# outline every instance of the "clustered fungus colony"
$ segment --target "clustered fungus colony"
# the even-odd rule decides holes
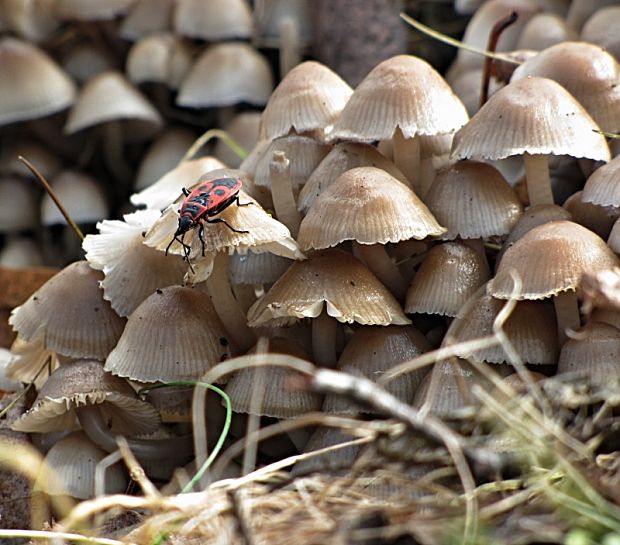
[[[191,417],[191,400],[157,390],[141,398],[135,391],[153,383],[200,379],[217,363],[252,351],[258,339],[267,337],[270,349],[377,380],[394,366],[440,346],[488,336],[506,299],[518,300],[503,329],[524,363],[548,373],[578,371],[598,385],[620,377],[620,313],[597,311],[587,318],[578,310],[581,275],[618,267],[619,163],[602,133],[620,131],[620,94],[617,37],[592,28],[620,17],[618,7],[605,8],[588,18],[571,5],[568,19],[544,9],[546,2],[489,0],[473,16],[464,41],[514,7],[521,16],[506,48],[529,50],[506,84],[495,80],[489,101],[480,108],[471,98],[481,80],[481,60],[462,50],[445,79],[425,61],[407,54],[381,61],[354,90],[330,68],[311,60],[295,65],[271,93],[270,71],[246,42],[212,44],[198,60],[178,33],[141,34],[127,17],[121,29],[134,40],[124,76],[93,51],[72,50],[62,69],[36,45],[15,37],[0,38],[0,51],[2,110],[0,120],[5,124],[47,115],[71,107],[63,131],[103,150],[101,156],[120,184],[131,182],[124,157],[126,143],[156,139],[144,158],[130,202],[137,208],[117,220],[104,219],[83,241],[84,260],[69,264],[11,313],[10,322],[17,336],[2,370],[14,382],[35,382],[39,395],[12,428],[33,435],[65,432],[46,454],[53,467],[83,451],[97,461],[116,448],[115,434],[124,434],[147,470],[155,459],[171,461],[169,470],[153,464],[155,478],[168,479],[173,468],[190,461],[193,446],[185,425]],[[510,358],[501,346],[456,351],[457,357],[397,377],[385,387],[398,398],[444,416],[472,399],[464,390],[478,379],[465,360],[484,361],[503,376],[512,373]],[[253,149],[241,163],[219,144],[217,156],[181,159],[195,137],[183,128],[162,129],[159,111],[135,87],[146,82],[157,86],[154,95],[165,104],[174,94],[178,105],[195,108],[219,107],[222,118],[231,116],[231,103],[266,104],[262,113],[242,113],[228,121],[229,132]],[[257,382],[263,386],[259,415],[286,419],[311,411],[345,414],[358,410],[340,398],[289,389],[283,368],[268,367],[261,381],[252,368],[236,372],[223,386],[238,414],[255,410],[250,402]],[[243,180],[239,200],[252,206],[231,205],[220,214],[238,233],[221,224],[204,225],[204,255],[196,229],[185,234],[191,268],[178,241],[165,253],[177,229],[182,190],[217,176]],[[63,171],[44,147],[22,141],[10,151],[34,159],[62,197],[71,194],[81,203],[100,203],[97,185],[79,170]],[[36,213],[6,159],[2,164],[0,225],[18,231]],[[290,436],[294,449],[319,448],[339,439],[319,428],[312,437]],[[64,475],[70,495],[83,499],[93,494],[91,475],[78,487]],[[76,221],[84,224],[106,215],[102,210],[84,212],[70,203]],[[39,77],[18,96],[7,94],[13,80],[26,80],[34,71]],[[221,425],[224,409],[216,402],[208,405],[210,428]],[[30,41],[43,41],[47,30],[42,20],[33,20]],[[223,89],[229,59],[234,59],[237,84]],[[124,490],[123,475],[109,474],[107,491]],[[58,222],[54,207],[43,205],[43,224]],[[197,22],[178,18],[190,38]],[[607,50],[585,40],[603,36]],[[96,62],[104,64],[92,78]]]

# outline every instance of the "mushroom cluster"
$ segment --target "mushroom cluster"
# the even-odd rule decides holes
[[[550,13],[525,1],[487,0],[471,19],[464,41],[476,44],[508,9],[518,10],[521,19],[500,44],[504,50],[533,50],[507,80],[494,78],[491,98],[480,107],[469,101],[465,81],[481,81],[479,59],[460,53],[445,78],[422,58],[402,53],[379,62],[354,89],[329,67],[313,59],[287,66],[275,90],[268,61],[248,43],[251,15],[246,2],[157,1],[158,10],[148,8],[149,0],[93,3],[57,0],[48,19],[7,18],[18,37],[0,38],[1,95],[0,124],[30,121],[38,142],[15,140],[6,153],[33,156],[79,224],[97,224],[81,243],[85,258],[69,264],[12,312],[10,323],[17,335],[5,372],[9,379],[37,384],[38,397],[13,428],[28,433],[71,432],[62,442],[89,441],[96,456],[116,449],[114,434],[124,434],[139,460],[172,459],[178,466],[192,458],[191,438],[179,423],[190,419],[188,404],[172,411],[152,395],[147,400],[135,393],[143,386],[178,381],[197,381],[219,362],[254,351],[281,352],[379,381],[394,367],[435,348],[453,346],[453,357],[399,376],[385,387],[401,400],[445,416],[474,401],[469,388],[483,379],[465,361],[487,364],[501,374],[511,374],[515,357],[502,346],[469,349],[468,341],[490,335],[506,299],[518,301],[503,329],[523,364],[544,366],[545,373],[581,371],[598,384],[620,377],[616,354],[620,320],[597,321],[579,312],[579,279],[620,265],[619,221],[618,159],[613,159],[605,133],[620,131],[620,68],[613,54],[585,40],[599,22],[599,14]],[[237,371],[224,386],[237,413],[255,412],[252,393],[261,383],[264,395],[257,416],[288,419],[310,410],[347,414],[365,410],[329,396],[286,391],[291,379],[280,367],[266,366],[262,375],[253,369]],[[9,243],[14,233],[33,230],[32,184],[8,160],[0,161],[0,194],[20,203],[0,216]],[[244,161],[215,145],[212,156],[195,157],[194,132],[184,127],[163,128],[164,119],[187,116],[189,107],[249,149]],[[69,21],[95,35],[88,47],[64,49],[59,64],[26,39],[43,44]],[[95,162],[117,190],[115,210],[125,197],[122,219],[111,219],[100,185],[80,168],[66,170],[45,155],[49,147],[80,167]],[[130,47],[124,74],[97,44],[100,39],[110,47]],[[40,219],[45,226],[63,221],[45,201]],[[209,406],[207,420],[221,422],[221,407]],[[50,229],[48,248],[68,242]],[[592,349],[602,365],[580,365]],[[129,166],[139,152],[144,157],[136,173]],[[110,34],[109,19],[120,22],[119,35]],[[324,439],[318,431],[309,444],[318,449]],[[47,82],[43,85],[30,84],[31,71]],[[552,22],[558,26],[553,36],[541,36]],[[279,26],[286,31],[293,17],[288,13]],[[8,86],[21,84],[23,92],[10,95]],[[57,459],[63,442],[49,452]],[[305,447],[296,435],[294,448]]]

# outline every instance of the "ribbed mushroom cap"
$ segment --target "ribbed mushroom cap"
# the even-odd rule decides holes
[[[580,42],[563,42],[547,48],[525,62],[516,69],[510,81],[516,81],[533,76],[548,78],[557,82],[576,98],[603,131],[614,132],[620,129],[620,67],[614,57],[596,45]]]
[[[588,202],[583,201],[582,191],[576,191],[564,202],[563,207],[572,215],[572,221],[580,224],[594,232],[602,238],[606,240],[609,235],[614,223],[620,215],[620,208],[609,206],[602,206]]]
[[[267,293],[253,304],[248,311],[248,321],[250,326],[255,327],[266,325],[273,327],[292,324],[298,319],[318,317],[326,304],[326,313],[341,322],[383,325],[393,324],[402,325],[410,323],[398,303],[390,293],[362,263],[349,254],[339,250],[326,250],[312,255],[308,260],[295,262]]]
[[[40,43],[49,39],[58,29],[60,23],[54,15],[55,0],[38,0],[27,2],[20,0],[5,0],[3,4],[2,18],[7,27],[21,38],[30,42]]]
[[[572,0],[566,17],[568,24],[577,30],[581,30],[586,21],[601,8],[615,4],[617,0]]]
[[[125,221],[113,220],[106,220],[98,224],[99,234],[91,234],[86,236],[83,242],[83,248],[86,253],[85,257],[93,268],[104,272],[105,277],[101,283],[104,299],[110,301],[112,308],[121,316],[129,316],[141,302],[158,289],[182,283],[187,266],[178,256],[168,256],[145,245],[143,234],[160,215],[156,210],[144,210],[123,216]]]
[[[448,316],[455,316],[466,301],[488,280],[490,275],[487,264],[480,254],[468,246],[454,242],[447,242],[433,247],[428,253],[414,277],[406,295],[405,309],[406,313],[419,313],[438,314]]]
[[[330,139],[342,139],[364,142],[390,139],[398,127],[406,138],[412,138],[417,135],[430,135],[451,133],[467,123],[468,115],[463,105],[440,75],[425,61],[410,55],[399,55],[382,62],[374,68],[358,86],[344,108],[330,135]]]
[[[420,240],[430,236],[436,236],[443,233],[444,229],[436,220],[427,208],[411,189],[386,172],[374,167],[359,167],[347,171],[340,176],[318,196],[308,211],[300,226],[298,241],[302,249],[321,249],[334,246],[346,240],[355,240],[363,244],[383,244],[414,238]]]
[[[620,22],[620,6],[610,6],[599,9],[590,17],[582,28],[581,39],[587,42],[597,44],[613,55],[617,60],[620,59],[620,37],[618,34],[617,29]]]
[[[545,49],[553,45],[571,40],[575,40],[578,36],[575,30],[568,25],[563,17],[558,14],[543,12],[535,15],[526,23],[519,37],[517,44],[516,49],[524,49],[540,51]]]
[[[278,280],[293,262],[289,259],[268,252],[254,253],[251,250],[244,254],[235,253],[231,255],[229,264],[230,270],[230,278],[231,284],[271,284]]]
[[[102,362],[93,360],[79,360],[74,362],[64,364],[52,373],[40,391],[32,407],[14,423],[13,428],[18,431],[31,432],[64,431],[76,428],[75,409],[85,405],[100,405],[103,418],[109,425],[113,432],[127,434],[138,434],[149,433],[155,430],[160,422],[157,411],[148,403],[139,399],[127,381],[104,372]]]
[[[620,330],[608,324],[597,322],[589,322],[584,328],[580,330],[574,338],[569,338],[562,347],[559,358],[557,374],[572,372],[587,376],[593,387],[604,387],[610,384],[616,384],[620,376]]]
[[[53,473],[54,478],[48,480],[47,473],[41,472],[37,477],[33,486],[33,491],[42,491],[49,495],[62,495],[66,494],[77,499],[84,500],[93,498],[95,494],[95,473],[97,465],[109,454],[97,446],[81,431],[76,431],[64,437],[55,443],[47,453],[45,457],[45,464]],[[124,492],[127,483],[122,466],[119,464],[115,464],[106,470],[106,485],[105,492],[111,494]]]
[[[273,89],[273,78],[267,60],[250,45],[238,42],[211,45],[197,60],[182,83],[176,101],[176,105],[194,108],[228,106],[243,102],[258,106],[266,104]]]
[[[143,83],[152,82],[166,85],[172,89],[178,89],[192,63],[192,54],[189,48],[179,37],[167,32],[148,35],[133,45],[128,54],[126,65],[127,76],[131,82],[138,85]]]
[[[65,133],[72,134],[78,131],[107,122],[125,120],[130,122],[124,132],[130,140],[136,141],[148,138],[158,131],[163,123],[160,115],[151,103],[118,72],[109,71],[98,75],[86,83],[81,92],[70,113],[64,129]]]
[[[125,322],[113,311],[108,302],[103,300],[103,293],[98,284],[103,278],[103,274],[91,268],[85,260],[70,264],[42,286],[22,305],[13,310],[9,322],[24,340],[31,341],[39,335],[43,334],[45,348],[66,356],[104,359],[117,342],[123,330]]]
[[[38,192],[36,187],[30,180],[26,180],[15,176],[8,176],[0,178],[0,232],[7,233],[28,230],[36,230],[38,223]]]
[[[110,212],[104,191],[94,178],[88,174],[74,170],[64,170],[52,179],[50,183],[54,191],[74,221],[79,224],[95,223],[109,216]],[[67,225],[66,220],[50,196],[45,194],[41,202],[41,223],[46,226],[55,225]]]
[[[225,390],[231,399],[234,412],[255,414],[280,418],[291,418],[304,413],[320,410],[323,402],[323,396],[306,390],[294,390],[287,386],[287,382],[298,373],[281,366],[271,367],[252,367],[243,369],[235,373],[226,385]],[[269,339],[269,354],[286,354],[309,360],[309,356],[295,342],[280,338]],[[251,412],[251,402],[253,390],[259,383],[262,387],[261,403],[258,413]],[[255,353],[255,348],[248,353]]]
[[[91,0],[57,0],[56,5],[56,13],[58,17],[69,19],[76,19],[82,21],[91,21],[110,20],[126,12],[136,0],[107,0],[104,2],[94,2]]]
[[[425,203],[440,223],[447,228],[447,232],[441,235],[442,239],[451,240],[458,237],[472,239],[506,235],[517,222],[522,212],[522,207],[514,190],[510,187],[497,169],[490,165],[471,161],[462,161],[439,171],[425,199]]]
[[[62,161],[48,146],[38,143],[30,138],[22,140],[18,140],[5,145],[0,156],[0,173],[8,175],[14,175],[35,180],[30,171],[18,157],[22,156],[28,158],[31,163],[35,164],[43,176],[48,180],[55,176],[62,168]]]
[[[58,356],[51,351],[45,349],[43,335],[41,335],[28,342],[18,336],[12,344],[10,354],[10,359],[5,367],[5,372],[7,377],[13,380],[21,382],[29,383],[35,379],[35,385],[39,390],[47,378],[47,374],[44,370],[36,379],[34,378],[44,365],[48,365],[51,372],[59,366]]]
[[[178,0],[174,13],[174,30],[182,36],[209,41],[218,41],[233,38],[249,38],[252,33],[252,12],[246,0],[210,0],[206,2],[202,0]]]
[[[314,170],[329,152],[332,147],[307,136],[293,134],[276,138],[270,144],[257,164],[254,179],[255,185],[271,188],[271,179],[270,166],[275,152],[283,152],[289,160],[290,174],[290,179],[293,191],[296,196]]]
[[[3,76],[0,80],[0,95],[2,99],[0,107],[0,125],[42,117],[64,109],[74,103],[76,93],[76,89],[73,83],[47,54],[35,46],[11,37],[7,37],[0,40],[0,64]]]
[[[228,336],[207,294],[200,291],[178,286],[172,286],[157,291],[140,304],[129,318],[126,328],[117,345],[107,358],[105,369],[114,374],[141,382],[152,382],[199,378],[212,366],[231,355]]]
[[[607,240],[608,245],[616,254],[620,254],[620,220],[616,220],[614,224]]]
[[[609,161],[609,149],[603,136],[593,131],[599,127],[581,105],[561,85],[547,78],[530,77],[511,83],[490,97],[488,101],[454,137],[452,154],[458,158],[469,158],[478,160],[503,158],[524,153],[538,154],[569,155],[573,157]]]
[[[561,292],[576,290],[583,272],[593,273],[620,265],[620,261],[600,237],[578,224],[568,221],[553,221],[541,225],[531,230],[506,250],[498,267],[496,275],[489,284],[489,292],[493,297],[504,299],[512,297],[513,283],[511,272],[518,274],[522,282],[522,292],[514,295],[518,300],[527,299],[542,299],[553,296]]]
[[[318,131],[322,135],[330,131],[345,105],[353,92],[349,85],[330,69],[317,61],[307,61],[298,65],[288,72],[273,92],[261,116],[259,139],[271,139],[286,135],[292,130],[298,133]]]
[[[394,163],[381,154],[374,146],[368,144],[349,142],[343,142],[334,146],[312,173],[301,190],[298,197],[298,209],[305,214],[318,196],[340,176],[345,172],[356,167],[369,166],[378,168],[386,172],[404,184],[408,184],[407,179]]]
[[[182,188],[191,186],[205,173],[218,169],[225,168],[225,165],[213,157],[208,156],[197,159],[184,161],[165,173],[162,177],[143,190],[130,196],[131,203],[135,206],[143,205],[152,209],[164,209],[176,200],[182,192]]]
[[[556,364],[559,348],[554,307],[548,302],[538,301],[519,301],[504,324],[503,329],[510,342],[525,363],[534,364]],[[462,307],[446,333],[444,344],[456,344],[493,335],[493,327],[494,321],[506,302],[492,297],[484,292],[484,287]],[[465,350],[455,347],[455,354],[462,358],[499,364],[510,362],[502,346],[498,345],[478,350]]]
[[[179,163],[196,138],[194,133],[184,128],[178,127],[174,127],[164,130],[155,141],[154,140],[147,150],[142,156],[134,181],[134,189],[137,191],[142,190],[150,186],[160,179],[168,172],[174,169]]]
[[[141,38],[146,35],[171,29],[172,23],[172,11],[176,4],[176,0],[137,0],[124,18],[119,29],[119,35],[124,39],[133,41]]]
[[[611,162],[596,169],[589,177],[583,189],[582,200],[588,202],[602,206],[612,206],[618,208],[620,207],[620,184],[617,183],[620,176],[620,156],[616,156]]]
[[[362,375],[376,382],[391,368],[403,362],[417,357],[432,348],[422,333],[413,326],[366,326],[358,328],[345,347],[337,363],[338,370],[356,375]],[[386,390],[405,403],[409,403],[413,398],[414,394],[429,369],[425,367],[412,372],[401,375],[387,384]],[[361,409],[354,407],[345,398],[333,396],[327,396],[323,405],[323,411],[330,413],[346,413],[357,412]],[[362,408],[362,412],[367,412],[367,408]]]
[[[258,140],[259,125],[261,116],[260,112],[247,111],[238,113],[225,125],[224,130],[239,144],[248,152],[253,149]],[[219,139],[215,145],[213,153],[215,157],[231,168],[240,168],[242,160],[223,140]]]

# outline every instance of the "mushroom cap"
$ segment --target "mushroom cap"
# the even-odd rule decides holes
[[[448,316],[455,316],[466,301],[489,279],[490,273],[486,261],[474,250],[468,246],[455,242],[448,242],[434,246],[427,255],[416,273],[406,294],[405,311],[409,313],[417,313],[438,314]]]
[[[547,48],[517,67],[510,81],[516,81],[533,76],[545,77],[556,81],[578,100],[603,131],[614,132],[620,129],[620,67],[614,57],[597,45],[580,42],[562,42]]]
[[[612,206],[620,209],[620,184],[617,183],[620,176],[620,156],[616,156],[611,162],[598,168],[589,176],[583,189],[582,198],[583,201],[602,206]]]
[[[594,232],[602,238],[607,239],[615,222],[620,215],[620,209],[612,206],[603,206],[583,201],[583,191],[577,191],[564,201],[563,207],[571,214],[572,221],[580,224]]]
[[[579,36],[573,28],[568,25],[563,16],[554,13],[542,12],[535,15],[525,24],[519,37],[516,47],[518,51],[523,49],[540,51],[558,43],[574,40]]]
[[[21,382],[28,383],[34,380],[36,386],[39,390],[47,378],[47,374],[44,372],[39,374],[36,379],[34,378],[45,365],[51,371],[55,370],[59,364],[58,357],[51,351],[45,349],[43,336],[41,335],[28,342],[17,336],[11,345],[10,358],[5,367],[6,376],[10,379]]]
[[[338,361],[336,368],[341,371],[364,376],[376,382],[393,367],[405,361],[413,359],[430,350],[431,346],[422,333],[413,326],[392,326],[365,326],[358,328],[346,345]],[[388,383],[385,389],[405,403],[409,403],[412,399],[423,378],[428,370],[427,366],[411,372],[403,374]],[[323,411],[329,413],[358,412],[359,408],[353,407],[351,403],[339,396],[331,396],[327,395],[323,407]],[[368,412],[366,408],[362,408],[362,412]]]
[[[559,350],[555,311],[549,301],[519,301],[503,325],[503,329],[510,342],[525,363],[534,364],[556,364]],[[494,321],[506,302],[486,294],[483,287],[463,306],[450,326],[445,336],[444,345],[456,344],[493,335]],[[454,349],[457,357],[495,364],[510,363],[502,344],[476,350],[464,350],[455,345]]]
[[[35,231],[39,225],[38,218],[38,201],[39,193],[36,187],[31,181],[15,176],[8,176],[0,178],[0,232],[7,233],[29,230]]]
[[[582,29],[581,35],[581,39],[586,42],[598,44],[614,56],[617,60],[620,59],[620,38],[618,35],[617,29],[620,22],[620,6],[613,5],[598,9],[586,22]]]
[[[100,234],[89,234],[84,238],[83,247],[86,253],[85,257],[93,268],[104,272],[105,277],[101,283],[104,299],[110,301],[112,307],[121,317],[129,316],[141,302],[158,289],[182,283],[187,266],[178,256],[168,256],[145,245],[143,234],[160,215],[156,210],[143,210],[124,216],[124,221],[114,220],[105,220],[97,225]]]
[[[59,366],[50,376],[41,389],[32,407],[13,424],[13,429],[26,432],[64,431],[77,428],[75,409],[85,405],[100,405],[103,418],[108,424],[113,432],[127,434],[137,434],[150,433],[158,427],[159,416],[156,410],[148,403],[139,399],[131,386],[123,379],[105,372],[101,361],[92,360],[79,360]]]
[[[67,266],[44,284],[24,303],[12,311],[9,322],[22,338],[28,342],[43,334],[45,348],[66,356],[87,358],[104,359],[117,342],[126,322],[116,314],[104,298],[98,283],[103,279],[103,274],[91,268],[86,261],[78,261]]]
[[[316,198],[342,174],[347,171],[356,167],[369,166],[376,167],[386,172],[408,186],[409,183],[404,175],[395,164],[382,154],[373,146],[368,144],[349,142],[341,142],[334,146],[314,170],[299,193],[298,200],[298,210],[306,214]]]
[[[328,138],[368,142],[391,139],[398,127],[406,138],[412,138],[417,135],[431,135],[451,133],[463,126],[469,118],[464,106],[445,81],[427,62],[410,55],[398,55],[378,64],[358,86],[342,111]]]
[[[73,104],[76,94],[76,88],[73,82],[45,52],[33,45],[11,37],[6,37],[0,40],[0,66],[2,66],[2,77],[0,81],[0,95],[2,99],[0,110],[0,125],[42,117],[62,110]]]
[[[168,381],[199,378],[212,366],[230,356],[230,345],[227,334],[207,294],[198,290],[177,286],[170,286],[157,291],[144,300],[130,316],[122,336],[106,360],[105,369],[113,374],[141,382]]]
[[[542,299],[556,295],[564,291],[575,291],[584,272],[593,273],[620,265],[620,261],[604,241],[593,232],[578,224],[568,221],[553,221],[538,226],[532,229],[505,251],[494,278],[490,282],[488,291],[494,298],[507,299],[514,296],[517,300],[528,299]],[[518,274],[522,283],[521,293],[512,294],[513,286],[512,272]]]
[[[71,47],[62,57],[62,66],[70,77],[80,84],[82,84],[102,73],[114,69],[114,60],[109,53],[100,47],[88,42],[80,42]]]
[[[52,471],[55,477],[54,479],[48,479],[46,473],[42,472],[38,475],[33,486],[34,491],[40,490],[49,495],[67,495],[80,500],[92,499],[95,494],[95,473],[97,466],[108,454],[89,439],[83,431],[76,431],[60,439],[50,448],[45,457],[46,467]],[[106,470],[106,487],[105,492],[111,494],[124,492],[127,482],[122,466],[115,464]]]
[[[25,2],[22,0],[5,0],[2,7],[2,18],[7,27],[21,38],[28,41],[37,43],[44,42],[49,39],[58,29],[60,23],[54,14],[55,0],[38,0]]]
[[[437,236],[445,231],[425,205],[410,188],[386,172],[375,167],[358,167],[345,172],[340,176],[316,198],[300,225],[298,241],[302,250],[321,249],[335,246],[346,240],[355,240],[363,244],[384,244],[414,238],[420,240],[430,236]]]
[[[520,217],[523,210],[516,194],[498,170],[491,165],[469,161],[461,161],[438,172],[424,201],[439,222],[448,229],[440,238],[450,240],[460,237],[467,239],[483,238],[508,234]]]
[[[104,2],[94,2],[91,0],[56,0],[56,13],[58,17],[68,19],[74,19],[82,21],[93,21],[110,20],[126,12],[136,0],[107,0]]]
[[[132,122],[125,132],[129,138],[134,141],[142,140],[150,137],[158,131],[162,125],[162,118],[154,107],[122,74],[112,71],[107,71],[96,76],[85,84],[69,114],[64,130],[66,134],[71,134],[93,126],[112,121],[126,120]]]
[[[383,325],[393,324],[402,325],[410,323],[395,298],[362,263],[348,253],[338,250],[328,250],[313,254],[308,260],[295,262],[267,293],[255,302],[248,311],[248,322],[251,327],[290,325],[299,319],[317,317],[326,305],[327,314],[335,318],[340,322]]]
[[[240,42],[231,42],[212,45],[200,56],[182,82],[176,101],[177,106],[197,108],[229,106],[243,102],[258,106],[266,104],[273,89],[273,77],[267,60],[250,45]]]
[[[569,338],[562,347],[558,363],[557,374],[572,372],[584,375],[589,379],[591,385],[595,387],[604,387],[610,384],[616,384],[620,376],[620,330],[609,324],[598,322],[590,322],[580,330],[574,338]]]
[[[250,367],[242,369],[234,374],[226,384],[225,391],[230,396],[234,412],[253,414],[278,418],[291,418],[307,412],[320,411],[323,401],[323,396],[307,390],[293,389],[287,386],[287,381],[299,374],[281,366],[271,367]],[[309,356],[295,342],[281,338],[271,338],[269,342],[268,354],[286,354],[309,360]],[[251,404],[252,394],[258,383],[262,385],[261,404],[258,413],[251,412]],[[247,353],[256,353],[256,347],[252,349]]]
[[[244,254],[235,253],[231,255],[229,264],[230,268],[230,278],[231,284],[271,284],[278,280],[293,262],[289,259],[268,252],[254,253],[251,250]]]
[[[252,12],[246,0],[210,0],[206,2],[202,0],[177,0],[173,22],[175,31],[182,36],[209,41],[219,41],[234,38],[250,38],[252,33]]]
[[[172,11],[176,4],[176,0],[137,0],[123,19],[119,30],[119,34],[123,39],[132,41],[137,40],[149,34],[163,31],[170,30],[172,26]]]
[[[349,85],[333,71],[324,65],[315,61],[306,61],[296,66],[288,72],[273,92],[261,116],[259,139],[272,139],[287,135],[292,130],[298,133],[317,131],[322,135],[330,131],[345,105],[353,92]]]
[[[246,150],[252,150],[258,141],[258,135],[261,113],[252,111],[245,111],[237,114],[225,125],[224,130],[239,144]],[[215,157],[231,168],[240,168],[242,160],[223,140],[219,139],[215,145],[213,153]]]
[[[574,97],[559,84],[547,78],[529,77],[524,79],[512,82],[490,97],[488,101],[454,137],[452,155],[458,158],[469,158],[478,160],[503,158],[524,153],[537,154],[569,155],[578,158],[587,158],[606,162],[610,160],[609,148],[603,136],[595,131],[599,129],[596,123]]]

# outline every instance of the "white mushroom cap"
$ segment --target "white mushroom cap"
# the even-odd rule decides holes
[[[195,39],[201,39],[214,42],[234,38],[249,38],[252,33],[252,13],[249,5],[246,0],[210,0],[206,2],[202,0],[178,0],[174,13],[174,30],[180,35]]]

